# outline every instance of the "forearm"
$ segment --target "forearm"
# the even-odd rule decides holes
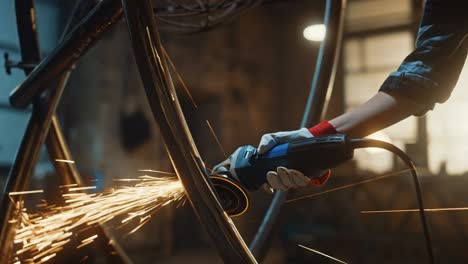
[[[397,95],[391,95],[383,92],[379,92],[367,101],[353,109],[329,121],[337,131],[337,132],[346,134],[351,137],[364,137],[368,135],[392,125],[412,115],[421,111],[423,107],[407,99]]]

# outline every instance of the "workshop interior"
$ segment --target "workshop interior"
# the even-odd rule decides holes
[[[315,134],[290,142],[277,142],[265,152],[258,148],[261,137],[268,133],[314,127],[361,105],[379,91],[379,87],[414,49],[426,0],[45,0],[5,0],[0,2],[0,165],[0,264],[65,263],[175,264],[180,263],[468,263],[468,219],[468,136],[468,89],[468,70],[462,70],[449,100],[422,115],[410,117],[363,138],[340,133]],[[286,167],[310,176],[323,172],[304,186],[285,190],[274,188],[269,175],[280,167]]]

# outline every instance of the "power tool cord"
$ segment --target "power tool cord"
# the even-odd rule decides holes
[[[368,148],[377,148],[384,149],[393,153],[397,155],[410,169],[414,184],[417,202],[418,203],[420,220],[422,225],[426,245],[429,259],[429,263],[434,264],[435,260],[433,251],[431,238],[427,221],[424,208],[422,194],[420,184],[416,170],[416,169],[410,157],[403,151],[397,147],[389,143],[382,141],[371,139],[364,139],[350,139],[350,144],[353,149]]]

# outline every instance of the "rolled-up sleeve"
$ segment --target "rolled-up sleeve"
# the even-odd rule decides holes
[[[448,99],[457,82],[467,56],[468,48],[468,25],[466,15],[454,17],[454,13],[434,13],[434,7],[429,0],[425,12],[418,34],[415,50],[407,56],[396,71],[391,73],[380,88],[380,92],[395,93],[407,98],[424,107],[423,113],[432,109],[436,103],[443,103]],[[444,5],[446,11],[454,10]]]

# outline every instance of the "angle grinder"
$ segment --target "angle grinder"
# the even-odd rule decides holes
[[[277,167],[281,166],[301,171],[306,175],[312,175],[318,170],[324,170],[338,166],[344,162],[353,158],[354,150],[346,136],[341,134],[331,135],[316,137],[294,142],[278,145],[267,152],[262,154],[258,154],[257,149],[250,145],[243,146],[238,148],[231,157],[229,164],[223,164],[222,170],[215,169],[216,175],[211,175],[210,177],[217,193],[221,204],[228,215],[232,217],[241,215],[246,212],[249,206],[249,200],[248,191],[257,191],[266,181],[266,175],[268,171],[274,171]]]
[[[372,139],[361,138],[349,139],[343,134],[332,135],[317,137],[276,146],[268,152],[263,154],[258,154],[256,148],[248,145],[238,148],[227,164],[222,164],[223,170],[215,169],[216,175],[211,176],[221,204],[228,215],[232,217],[242,215],[249,208],[249,199],[246,190],[252,191],[257,190],[266,182],[266,175],[268,171],[276,170],[277,166],[282,166],[300,171],[307,175],[314,175],[308,173],[335,167],[348,160],[353,158],[354,150],[364,148],[378,148],[387,150],[395,154],[409,167],[413,178],[420,218],[423,230],[430,263],[434,263],[434,254],[428,224],[426,219],[421,190],[416,168],[408,155],[400,149],[389,143]]]

